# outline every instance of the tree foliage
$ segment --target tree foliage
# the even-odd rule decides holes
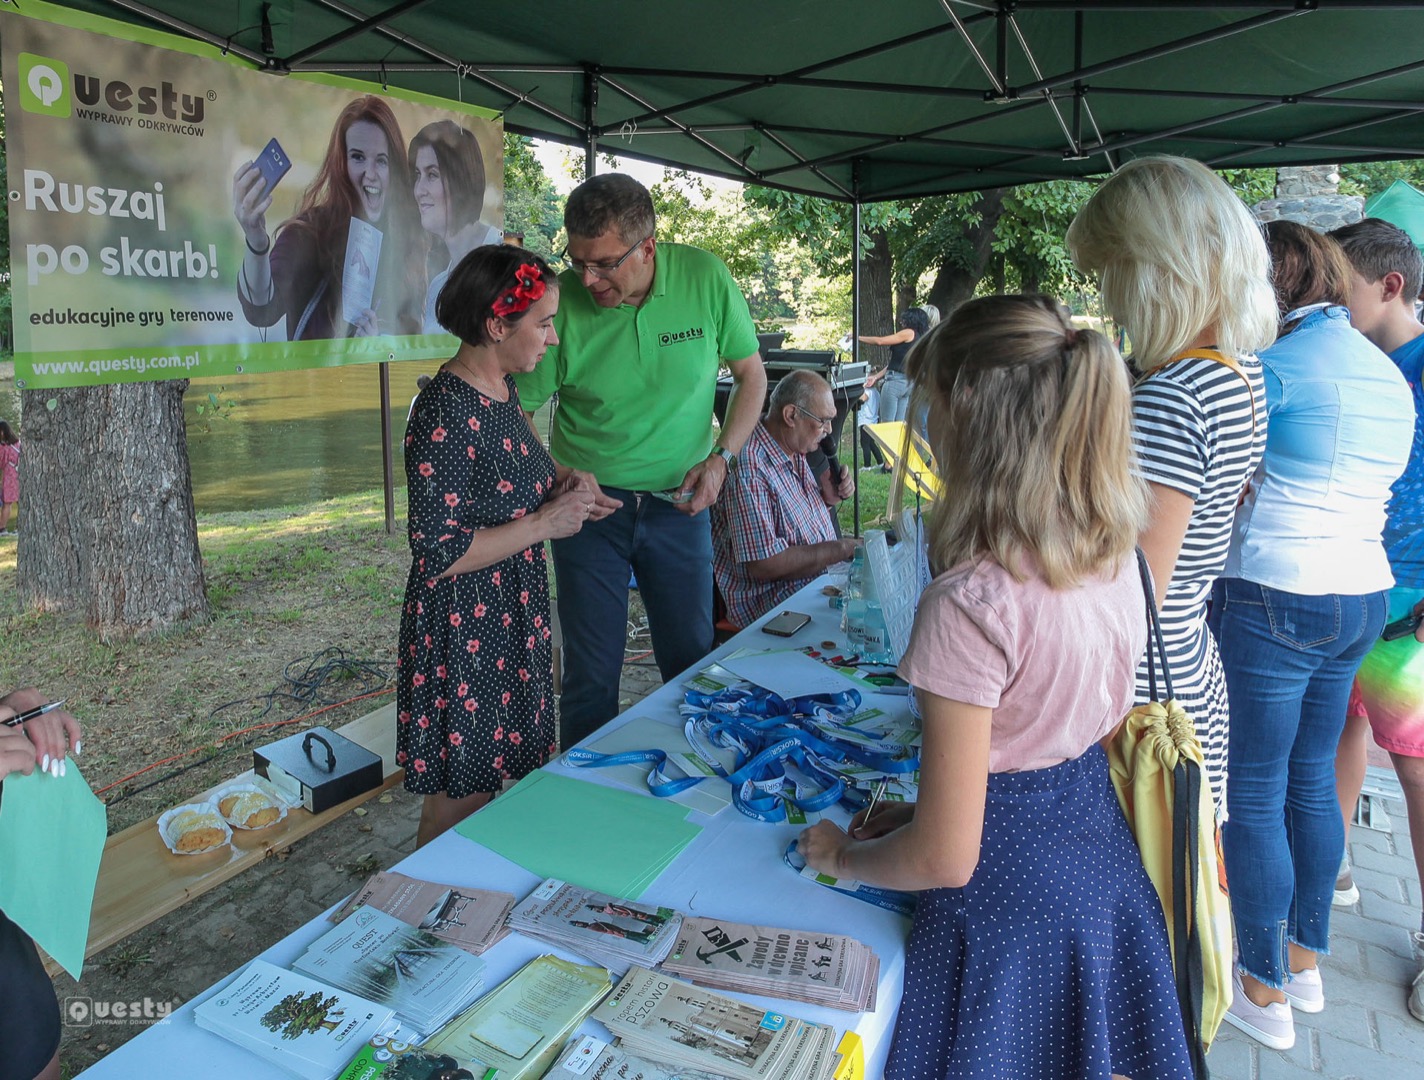
[[[563,246],[558,240],[562,227],[562,202],[553,184],[532,149],[532,141],[527,137],[506,132],[504,137],[505,217],[505,231],[523,234],[525,247],[548,258]]]
[[[1339,170],[1341,178],[1340,193],[1369,197],[1385,190],[1397,180],[1403,180],[1424,191],[1424,160],[1410,160],[1342,165]]]

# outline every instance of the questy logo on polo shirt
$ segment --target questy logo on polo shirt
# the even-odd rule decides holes
[[[664,331],[659,334],[659,347],[666,347],[701,339],[705,336],[703,327],[696,326],[678,331]]]

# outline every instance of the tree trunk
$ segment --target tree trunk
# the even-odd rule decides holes
[[[977,225],[965,229],[964,240],[971,254],[966,265],[946,260],[941,265],[929,295],[929,302],[938,306],[942,317],[947,317],[961,304],[973,297],[976,287],[990,267],[993,253],[992,246],[998,222],[1003,213],[1004,189],[990,189],[983,192],[977,208],[982,216]]]
[[[78,611],[105,641],[149,634],[209,616],[198,543],[182,405],[187,379],[53,390],[24,391],[26,523],[19,546],[17,572],[21,601],[34,609]]]
[[[884,230],[871,230],[866,233],[870,243],[868,249],[862,248],[861,273],[861,312],[860,333],[880,336],[892,334],[895,329],[891,270],[892,261],[888,237]],[[882,346],[861,345],[861,358],[871,362],[873,368],[883,367],[888,361],[888,349]]]
[[[908,282],[896,287],[894,291],[894,307],[896,311],[903,311],[916,306],[915,282]]]

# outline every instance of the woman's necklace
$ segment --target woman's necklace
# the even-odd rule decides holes
[[[465,360],[461,359],[457,363],[453,358],[447,365],[453,372],[458,370],[463,372],[464,381],[470,383],[480,394],[493,400],[502,401],[507,400],[508,394],[503,379],[500,380],[498,391],[493,391],[482,385],[480,376],[470,366]]]

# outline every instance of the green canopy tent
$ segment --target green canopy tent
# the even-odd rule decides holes
[[[1424,155],[1424,0],[1152,0],[722,0],[718,3],[545,0],[522,7],[439,0],[62,0],[65,6],[207,41],[274,74],[325,71],[498,109],[509,131],[583,146],[590,172],[599,151],[854,203],[855,267],[859,265],[859,207],[871,202],[1107,173],[1127,156],[1166,152],[1233,167],[1387,160]],[[854,279],[853,320],[860,309],[858,273]]]
[[[1108,172],[1124,156],[1157,152],[1188,155],[1218,167],[1384,160],[1424,154],[1424,3],[1407,0],[1292,0],[1241,2],[1098,0],[730,0],[655,4],[548,0],[520,7],[455,0],[217,0],[65,0],[67,6],[216,43],[274,73],[317,71],[338,73],[503,110],[510,131],[845,201],[875,201]]]
[[[1396,225],[1407,233],[1416,245],[1424,249],[1424,193],[1403,180],[1396,180],[1389,188],[1371,197],[1366,203],[1365,210],[1366,215],[1380,218]]]

